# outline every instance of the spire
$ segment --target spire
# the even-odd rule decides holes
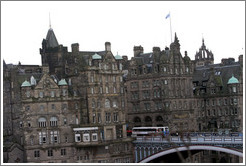
[[[51,23],[50,12],[49,13],[49,26],[51,30]]]

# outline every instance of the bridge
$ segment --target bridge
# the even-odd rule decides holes
[[[166,137],[158,136],[140,136],[136,137],[136,139],[133,143],[135,147],[134,156],[135,154],[135,162],[139,162],[144,163],[149,162],[159,157],[180,151],[197,150],[208,150],[219,151],[232,154],[243,158],[243,136],[212,136],[212,135],[207,137],[203,136],[182,137],[178,136],[170,136]]]

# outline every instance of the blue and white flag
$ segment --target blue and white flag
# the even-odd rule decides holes
[[[166,18],[166,19],[170,17],[170,13],[168,13],[165,18]]]

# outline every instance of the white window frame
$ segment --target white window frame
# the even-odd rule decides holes
[[[90,142],[90,134],[89,133],[85,133],[84,135],[83,133],[83,142]]]
[[[75,142],[81,142],[81,135],[77,133],[75,135]]]

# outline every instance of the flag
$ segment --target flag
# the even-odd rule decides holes
[[[165,18],[166,18],[166,19],[170,17],[170,13],[168,13]]]

